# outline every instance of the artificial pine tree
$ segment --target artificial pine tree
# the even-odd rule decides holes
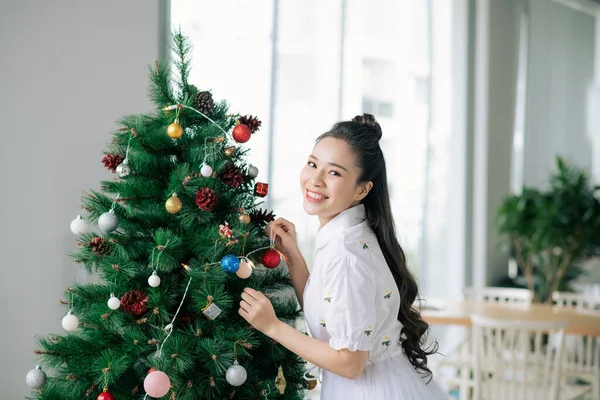
[[[264,231],[265,223],[273,219],[271,212],[260,209],[257,196],[264,196],[267,185],[255,181],[257,170],[245,162],[246,151],[231,139],[231,130],[243,121],[252,121],[252,134],[261,124],[256,118],[228,114],[226,102],[214,103],[209,91],[201,92],[188,83],[190,45],[180,31],[173,35],[175,75],[167,63],[156,63],[151,70],[150,96],[157,108],[153,114],[125,116],[114,135],[103,162],[116,175],[114,180],[101,182],[101,191],[91,191],[83,195],[83,215],[71,222],[71,228],[78,236],[79,250],[71,256],[90,273],[97,273],[100,283],[74,284],[66,290],[64,302],[68,310],[61,324],[67,332],[38,338],[41,369],[33,369],[27,376],[27,383],[34,389],[32,398],[48,400],[115,399],[139,399],[154,398],[188,400],[214,399],[302,399],[305,391],[304,362],[295,355],[253,328],[237,313],[244,287],[251,287],[269,294],[279,319],[292,323],[300,314],[295,299],[280,295],[291,286],[291,281]],[[98,233],[88,230],[92,223],[98,223]]]

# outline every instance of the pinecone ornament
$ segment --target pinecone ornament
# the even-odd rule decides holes
[[[206,211],[210,211],[214,209],[218,203],[218,199],[215,191],[209,188],[201,188],[196,194],[196,203],[201,210]]]
[[[239,118],[239,123],[243,124],[249,127],[252,133],[254,133],[259,130],[260,127],[262,123],[258,118],[251,115],[247,115],[249,116],[243,116]]]
[[[106,154],[102,160],[104,166],[114,173],[116,172],[116,168],[122,163],[125,157],[121,155],[117,154]]]
[[[270,222],[275,221],[275,216],[272,211],[262,210],[264,209],[259,209],[249,214],[252,222],[258,227],[263,228]]]
[[[228,164],[221,173],[221,179],[224,183],[232,188],[237,188],[244,184],[244,176],[240,168],[239,168],[233,164]]]
[[[124,312],[135,317],[138,317],[146,313],[147,309],[148,296],[143,291],[139,290],[133,290],[124,294],[120,300],[120,309]]]
[[[110,250],[106,243],[105,239],[102,237],[95,237],[88,243],[88,247],[92,248],[92,253],[96,255],[106,255],[109,251]]]
[[[213,109],[214,105],[214,101],[212,95],[209,91],[204,91],[200,92],[197,92],[194,97],[194,107],[199,111],[204,114],[208,114]]]

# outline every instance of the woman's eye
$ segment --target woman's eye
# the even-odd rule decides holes
[[[307,165],[313,168],[316,168],[316,166],[314,162],[310,161],[306,164],[309,164]]]
[[[335,176],[342,176],[336,171],[330,171],[329,174]]]

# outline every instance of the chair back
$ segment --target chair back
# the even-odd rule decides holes
[[[490,287],[486,287],[478,289],[468,287],[463,290],[463,294],[466,300],[472,300],[483,301],[489,303],[520,304],[526,305],[531,304],[533,296],[530,290],[526,289],[518,288]]]
[[[564,321],[520,321],[496,319],[473,314],[472,319],[475,356],[474,376],[475,380],[475,399],[488,400],[557,400],[560,389],[563,355],[564,331],[569,322]]]

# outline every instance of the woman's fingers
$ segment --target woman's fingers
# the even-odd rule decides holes
[[[244,302],[246,302],[250,307],[259,300],[255,298],[250,294],[246,292],[243,292],[241,296]]]

